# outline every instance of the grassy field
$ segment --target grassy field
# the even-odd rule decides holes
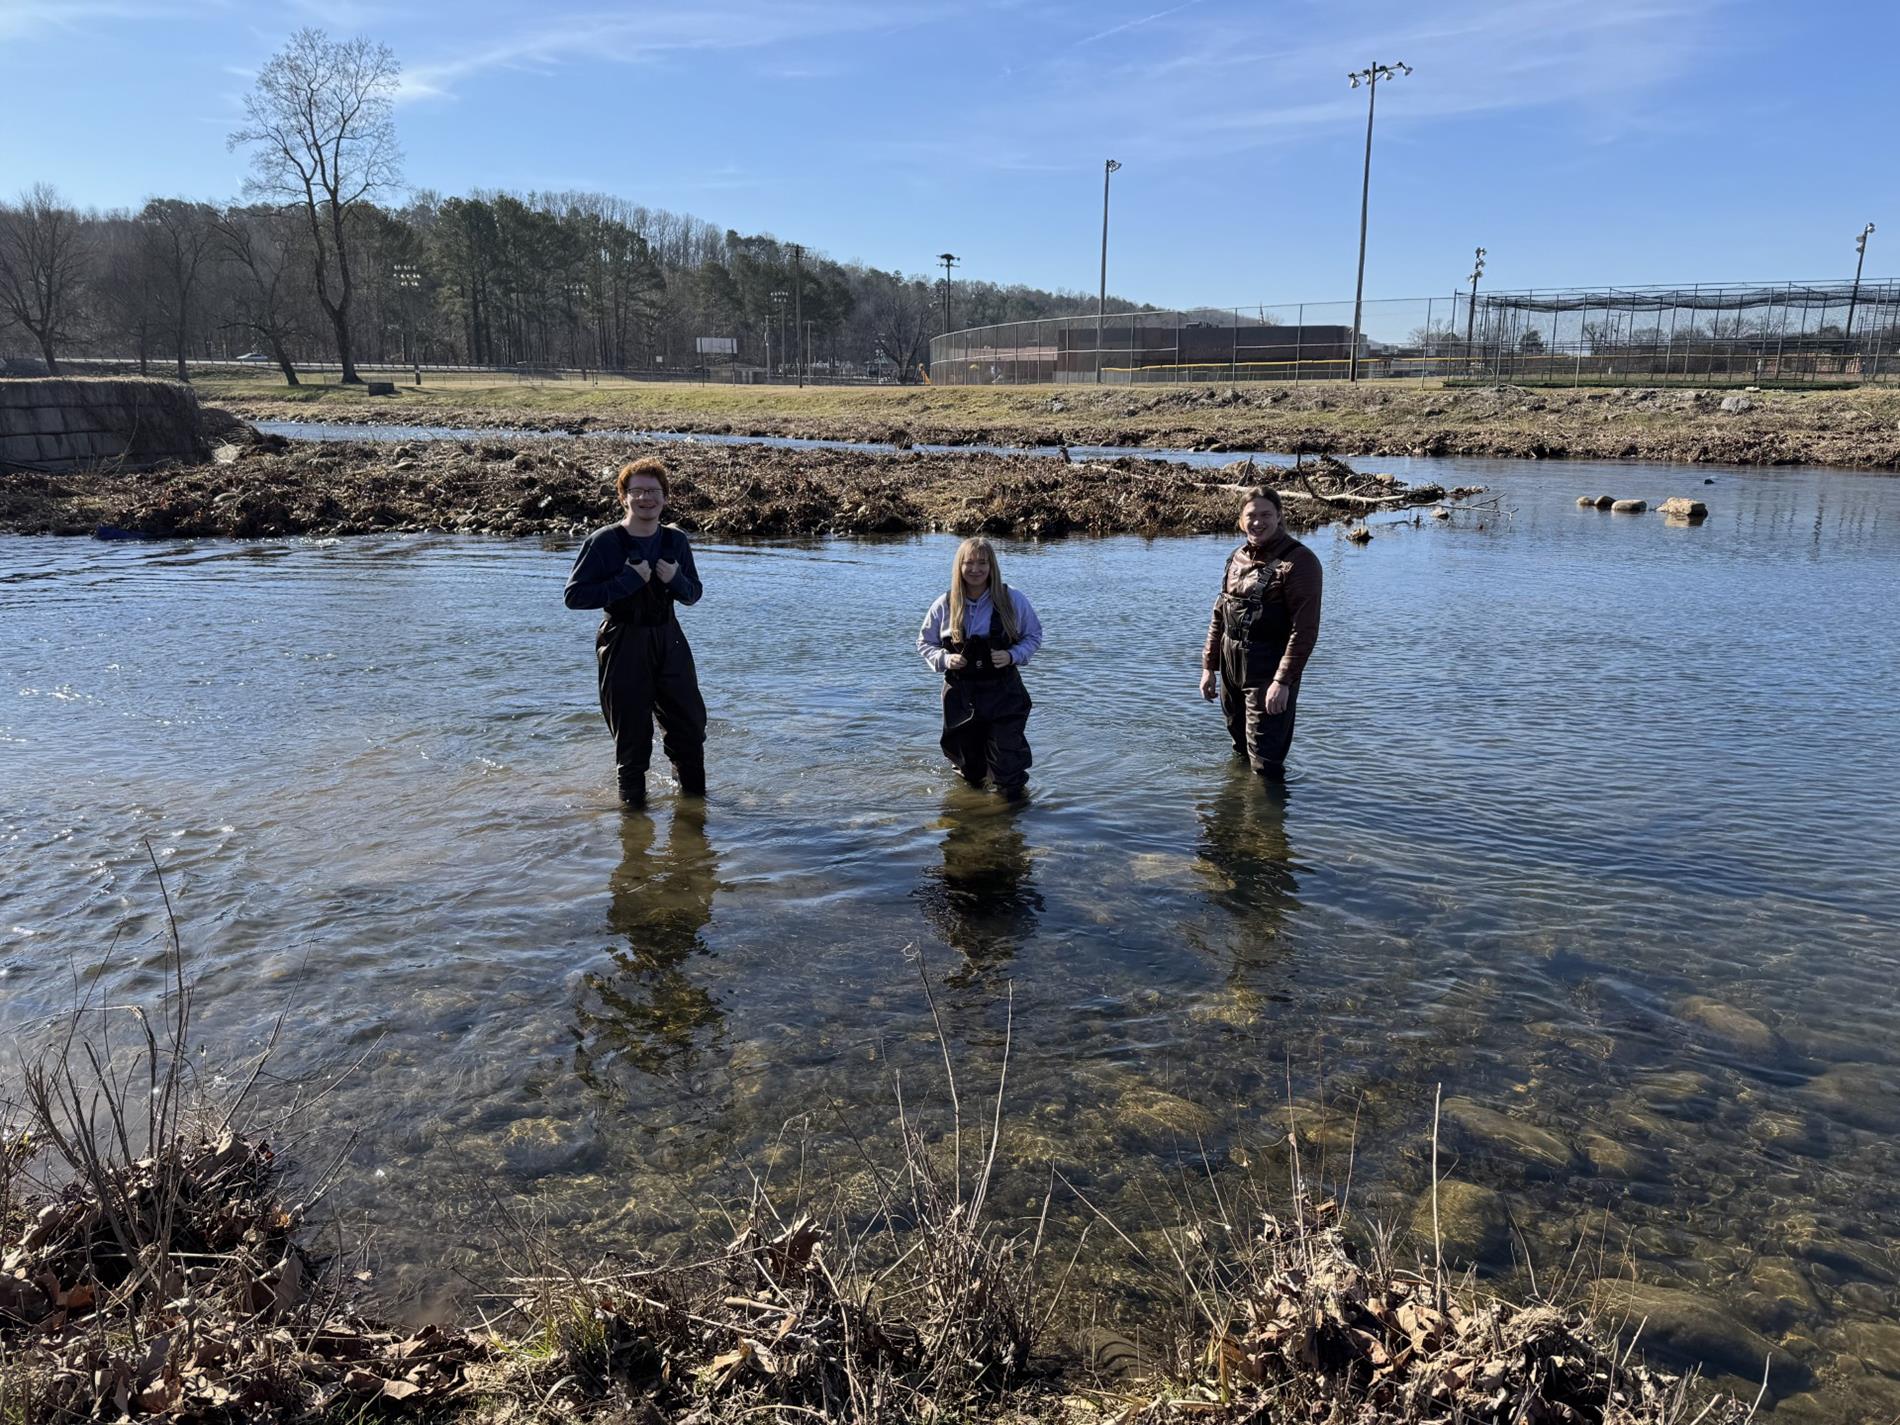
[[[196,384],[202,398],[251,419],[362,421],[548,430],[619,429],[929,443],[1077,444],[1277,451],[1308,450],[1347,455],[1456,455],[1900,468],[1900,392],[1889,387],[1835,391],[1726,391],[1638,388],[1529,389],[1513,386],[1374,385],[1262,383],[1241,386],[819,387],[568,381],[399,385],[395,396],[375,398],[331,383],[291,388],[261,375],[203,377]]]

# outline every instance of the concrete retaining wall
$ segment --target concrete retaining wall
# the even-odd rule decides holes
[[[143,468],[173,462],[197,462],[210,458],[202,433],[197,397],[189,387],[174,382],[127,378],[35,378],[0,380],[0,468],[68,471],[104,466]]]

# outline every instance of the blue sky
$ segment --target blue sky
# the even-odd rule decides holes
[[[1351,298],[1366,96],[1345,75],[1373,60],[1409,62],[1417,72],[1379,91],[1367,297],[1446,293],[1468,273],[1474,244],[1488,247],[1487,286],[1851,277],[1855,234],[1874,220],[1868,276],[1900,272],[1899,87],[1887,69],[1900,37],[1900,0],[1152,0],[1034,3],[1029,0],[636,0],[621,4],[504,0],[0,0],[0,194],[48,180],[80,206],[132,206],[155,192],[223,199],[239,191],[244,160],[224,147],[254,70],[302,24],[390,44],[406,67],[398,120],[408,182],[426,188],[591,189],[816,246],[834,257],[923,272],[946,247],[965,259],[958,275],[1093,290],[1098,256],[1102,159],[1115,156],[1110,287],[1159,305]]]

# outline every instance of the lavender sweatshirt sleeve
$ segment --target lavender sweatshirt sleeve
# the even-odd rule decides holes
[[[942,595],[933,603],[926,615],[917,637],[917,650],[931,670],[941,675],[947,671],[945,660],[949,653],[943,646],[943,630],[948,604],[948,595]]]

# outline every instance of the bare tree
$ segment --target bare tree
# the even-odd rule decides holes
[[[920,278],[906,278],[894,271],[889,274],[871,271],[872,288],[868,312],[875,349],[895,364],[900,383],[913,380],[913,372],[919,369],[932,332],[935,309],[928,284]]]
[[[338,43],[317,29],[305,28],[263,68],[245,104],[248,124],[230,135],[229,147],[254,145],[253,172],[246,191],[302,208],[311,239],[311,260],[318,300],[333,327],[345,384],[357,382],[350,326],[354,282],[351,266],[352,212],[399,183],[399,159],[391,104],[401,68],[389,47],[361,37]]]
[[[22,194],[18,205],[0,204],[0,312],[36,339],[49,373],[59,374],[56,347],[71,336],[86,265],[86,233],[76,213],[62,204],[54,188],[42,182]]]
[[[304,337],[306,329],[298,322],[288,274],[299,259],[296,216],[266,207],[232,208],[226,211],[214,224],[224,259],[241,267],[246,275],[245,293],[228,325],[251,331],[267,348],[289,386],[301,384],[291,354],[292,345]]]
[[[149,200],[137,219],[151,258],[160,305],[172,328],[179,381],[189,382],[187,358],[194,313],[194,296],[201,270],[214,242],[216,212],[207,205],[174,198]]]

